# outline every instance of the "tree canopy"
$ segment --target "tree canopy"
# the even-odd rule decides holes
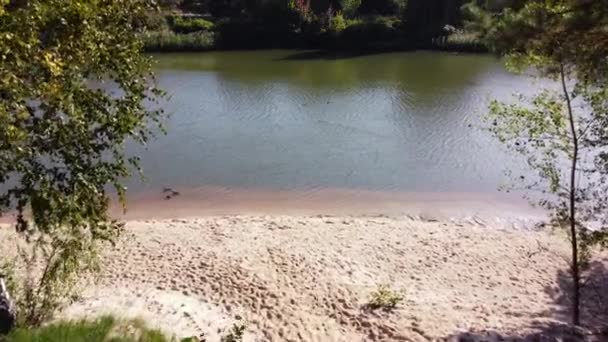
[[[0,11],[0,172],[0,213],[17,212],[17,231],[29,241],[48,264],[39,287],[28,289],[29,299],[65,290],[51,281],[69,276],[83,267],[91,254],[93,244],[99,240],[111,240],[120,230],[121,224],[108,217],[109,185],[114,187],[120,198],[124,200],[125,189],[120,183],[137,163],[137,159],[124,155],[123,146],[129,140],[145,143],[152,133],[150,123],[159,120],[162,111],[148,109],[161,93],[153,84],[149,60],[141,54],[142,44],[139,40],[136,23],[150,8],[146,0],[31,0],[13,1],[1,0]],[[41,300],[27,314],[27,321],[40,321],[39,308],[51,303]]]
[[[573,282],[572,323],[578,326],[581,322],[580,298],[592,245],[606,244],[608,233],[608,120],[608,88],[606,84],[608,73],[608,0],[559,0],[551,1],[511,1],[504,9],[486,5],[481,6],[475,1],[464,7],[470,20],[468,27],[479,34],[495,52],[507,58],[508,66],[517,72],[532,68],[541,76],[556,81],[557,89],[546,89],[536,95],[520,94],[515,103],[493,102],[490,108],[490,130],[512,150],[525,156],[527,163],[538,175],[538,179],[531,179],[521,176],[519,180],[530,190],[540,191],[542,195],[536,202],[550,211],[553,225],[567,229],[571,244],[571,275]]]

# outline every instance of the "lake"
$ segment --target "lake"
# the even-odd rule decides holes
[[[158,84],[170,94],[164,106],[170,116],[166,122],[167,134],[150,143],[146,150],[132,149],[142,154],[142,165],[148,181],[131,181],[128,188],[133,196],[162,198],[162,187],[178,188],[182,194],[199,189],[198,198],[222,198],[229,202],[242,198],[259,201],[275,193],[277,202],[298,197],[314,200],[316,195],[324,194],[346,199],[362,196],[372,202],[381,194],[418,194],[416,198],[458,198],[457,194],[497,198],[497,187],[508,180],[503,172],[507,167],[522,169],[521,162],[508,154],[480,127],[491,98],[509,99],[514,92],[533,91],[539,86],[530,78],[508,74],[499,60],[491,56],[424,52],[370,54],[354,56],[337,56],[301,51],[254,51],[156,55]]]

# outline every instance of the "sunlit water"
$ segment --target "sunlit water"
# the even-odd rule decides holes
[[[449,54],[429,52],[379,54],[350,57],[335,57],[290,51],[262,51],[258,52],[226,52],[195,54],[168,54],[156,56],[158,81],[170,96],[164,106],[170,117],[166,123],[167,135],[158,137],[142,154],[142,165],[148,181],[130,181],[130,193],[156,192],[167,186],[182,189],[210,187],[240,191],[292,191],[305,194],[331,189],[409,193],[479,193],[496,194],[497,188],[506,181],[503,171],[507,168],[522,169],[521,164],[503,150],[481,126],[489,101],[494,98],[507,99],[515,92],[534,91],[538,86],[532,79],[507,73],[500,61],[491,56]]]

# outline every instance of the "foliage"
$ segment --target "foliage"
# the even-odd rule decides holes
[[[192,2],[188,0],[157,0],[157,3],[159,7],[163,9],[167,9],[171,10],[180,8],[185,3]]]
[[[310,21],[314,18],[314,14],[311,8],[310,4],[310,0],[289,0],[288,7],[288,11],[291,12],[291,17],[295,12],[299,19],[303,22]]]
[[[460,8],[464,0],[408,0],[406,10],[402,12],[406,24],[407,32],[411,39],[419,42],[447,35],[447,32],[443,29],[448,25],[459,27],[461,23],[461,12]]]
[[[359,10],[361,14],[370,15],[399,15],[407,8],[408,0],[362,0],[360,5]]]
[[[127,140],[145,144],[153,132],[150,123],[159,120],[162,111],[150,110],[143,103],[153,103],[161,92],[150,83],[151,72],[149,60],[140,54],[142,47],[135,25],[150,9],[146,0],[109,0],[102,3],[71,0],[29,0],[27,6],[4,8],[0,23],[0,141],[0,212],[14,210],[17,214],[16,230],[27,244],[21,251],[22,261],[30,267],[18,294],[19,302],[32,304],[19,309],[24,323],[35,325],[44,321],[67,295],[79,272],[93,269],[98,243],[114,240],[122,230],[123,224],[108,218],[108,185],[113,186],[121,202],[125,205],[125,189],[120,183],[137,164],[137,158],[125,156],[122,148]]]
[[[207,51],[215,48],[215,34],[211,32],[206,32],[186,34],[178,34],[171,32],[152,32],[145,35],[144,39],[145,49],[147,51],[165,52],[188,51]]]
[[[447,25],[461,26],[460,6],[464,0],[292,0],[270,1],[230,0],[162,0],[164,8],[175,9],[192,14],[197,13],[201,16],[211,16],[215,18],[216,48],[225,49],[270,48],[349,49],[383,49],[424,48],[476,52],[486,52],[486,47],[478,39],[462,34],[449,34],[442,29]],[[212,28],[199,27],[195,29],[175,27],[171,29],[175,33],[188,33]],[[491,4],[504,2],[504,0],[486,1]],[[160,44],[148,44],[148,51]],[[193,51],[200,51],[208,48],[194,48]],[[171,51],[171,49],[162,48],[158,51]],[[171,41],[179,40],[172,36]],[[156,35],[156,38],[167,37]],[[175,50],[186,50],[184,47]],[[347,30],[349,34],[341,34]]]
[[[64,341],[76,342],[167,342],[171,341],[159,331],[147,329],[142,322],[136,321],[119,321],[110,316],[106,316],[93,321],[79,320],[81,321],[63,321],[38,328],[29,329],[25,328],[20,328],[16,329],[7,336],[0,339],[0,341],[7,342],[34,342],[38,341],[51,342],[66,342]]]
[[[244,48],[288,48],[298,46],[298,35],[290,19],[286,17],[281,20],[270,25],[263,25],[258,20],[246,18],[225,19],[220,21],[216,24],[217,29],[216,46],[223,49]]]
[[[246,331],[246,324],[241,322],[239,323],[235,323],[227,334],[221,338],[221,342],[240,342],[243,340],[245,329]]]
[[[368,42],[389,41],[397,39],[401,36],[400,26],[401,22],[397,19],[388,17],[375,17],[363,20],[349,21],[341,37],[347,42],[357,43],[355,42]]]
[[[170,21],[172,30],[177,33],[184,33],[186,34],[196,32],[209,31],[213,31],[214,27],[214,23],[204,19],[200,18],[194,18],[188,17],[176,16],[172,17]]]
[[[483,39],[489,42],[495,52],[528,58],[531,65],[555,70],[559,60],[565,65],[573,67],[576,74],[590,81],[599,77],[604,80],[608,74],[608,66],[603,60],[608,53],[608,41],[606,37],[606,27],[608,20],[608,0],[588,1],[559,0],[548,3],[533,1],[517,2],[518,6],[505,8],[499,13],[487,11],[471,2],[464,7],[467,18],[467,25]],[[553,59],[548,66],[540,60],[548,52]]]
[[[340,3],[342,10],[346,17],[351,18],[356,16],[358,10],[361,5],[361,0],[341,0]]]
[[[339,12],[331,18],[330,23],[330,28],[333,33],[339,33],[345,30],[347,26],[347,24],[346,20],[341,12]]]
[[[567,229],[571,243],[571,274],[573,281],[573,324],[580,324],[580,291],[592,244],[603,242],[608,230],[608,148],[608,89],[605,82],[608,78],[608,67],[605,62],[608,49],[608,1],[592,1],[575,2],[564,0],[547,2],[528,1],[495,14],[471,3],[465,8],[471,21],[468,26],[476,31],[497,52],[507,56],[508,66],[515,71],[522,71],[533,66],[541,76],[557,81],[558,89],[547,89],[531,97],[519,95],[515,104],[506,104],[495,101],[491,104],[489,119],[492,132],[512,150],[525,156],[527,163],[538,175],[537,179],[519,178],[527,190],[540,191],[541,197],[531,199],[551,212],[552,224]]]
[[[449,51],[481,52],[488,52],[488,48],[484,42],[474,33],[461,30],[454,30],[447,35],[435,38],[431,40],[432,48],[440,50]]]
[[[169,28],[167,20],[164,14],[158,11],[148,11],[145,15],[141,17],[141,20],[135,23],[135,27],[139,30],[152,31],[163,31]]]
[[[368,306],[373,309],[381,309],[389,311],[395,308],[400,302],[404,300],[404,296],[401,292],[391,290],[387,285],[380,285],[371,295],[370,302],[369,300]]]

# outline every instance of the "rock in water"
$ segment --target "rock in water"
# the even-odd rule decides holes
[[[0,335],[4,335],[11,331],[15,324],[16,318],[13,304],[12,303],[7,288],[6,288],[4,279],[0,274]]]

